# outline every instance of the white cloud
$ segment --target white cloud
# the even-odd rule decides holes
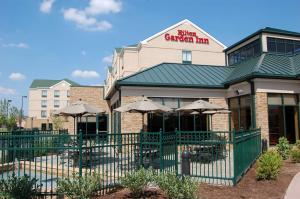
[[[2,47],[11,48],[29,48],[29,45],[25,43],[21,42],[19,43],[12,43],[2,44]]]
[[[99,76],[99,74],[95,71],[89,70],[91,71],[85,70],[76,70],[74,71],[73,71],[71,75],[73,76],[71,77],[86,78],[98,78]]]
[[[5,95],[15,95],[16,94],[16,90],[15,89],[7,88],[0,86],[0,94]]]
[[[85,12],[90,15],[96,15],[103,14],[116,13],[120,12],[122,8],[122,4],[121,1],[117,0],[90,0],[89,5],[89,6],[85,8]]]
[[[65,20],[68,21],[74,22],[78,28],[88,31],[104,31],[108,30],[112,28],[112,24],[109,22],[105,20],[100,20],[96,18],[97,16],[102,14],[117,13],[121,11],[122,9],[122,4],[120,0],[89,0],[89,4],[86,8],[82,9],[70,8],[63,10],[63,15]]]
[[[40,11],[44,13],[50,13],[52,8],[52,6],[55,0],[43,0],[40,5]]]
[[[17,81],[23,80],[27,77],[21,73],[11,73],[9,77],[11,80],[16,81]]]
[[[104,57],[103,56],[102,62],[110,64],[112,63],[113,55],[112,54]]]
[[[86,51],[82,50],[81,53],[82,56],[86,56]]]
[[[73,8],[69,8],[69,9],[63,11],[65,20],[75,22],[77,27],[84,30],[89,31],[104,31],[109,29],[112,28],[112,25],[108,22],[104,20],[100,21],[98,21],[95,17],[91,17],[87,15],[84,11]]]

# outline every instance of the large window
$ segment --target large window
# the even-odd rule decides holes
[[[54,100],[54,108],[59,108],[60,106],[60,101],[58,100]]]
[[[186,50],[182,51],[182,63],[187,64],[191,64],[192,62],[192,52],[190,51],[184,51]]]
[[[251,114],[251,97],[250,95],[247,95],[243,96],[232,98],[229,99],[229,105],[231,113],[231,130],[234,129],[238,131],[241,130],[246,130],[250,129],[252,125]]]
[[[261,54],[261,44],[260,39],[258,39],[248,44],[233,52],[228,55],[229,65],[231,65],[239,63],[253,57],[257,56]]]
[[[157,132],[163,130],[166,132],[174,131],[175,129],[185,131],[197,131],[204,130],[202,131],[208,130],[207,115],[203,114],[195,114],[180,112],[180,116],[178,112],[173,112],[169,113],[162,114],[156,113],[148,113],[148,132]],[[169,107],[175,110],[176,109],[185,105],[186,105],[191,103],[199,99],[188,99],[168,98],[151,98],[151,100]],[[203,99],[206,100],[208,99]]]
[[[81,122],[79,121],[77,124],[77,129],[82,131],[83,135],[85,135],[84,138],[88,138],[89,136],[87,135],[93,135],[98,134],[102,136],[105,138],[107,137],[108,129],[108,115],[106,114],[102,114],[104,115],[92,116],[86,117],[82,117]],[[98,121],[98,125],[97,123]],[[98,130],[97,128],[98,126]]]
[[[297,103],[298,99],[297,95],[289,94],[268,94],[268,109],[269,131],[269,136],[270,144],[273,145],[278,143],[278,139],[283,136],[287,138],[291,143],[294,143],[296,139],[299,135],[298,112],[298,107]]]
[[[268,37],[267,40],[267,46],[268,52],[272,52],[282,54],[289,54],[300,53],[300,41],[290,40],[286,39],[282,39],[270,37]]]

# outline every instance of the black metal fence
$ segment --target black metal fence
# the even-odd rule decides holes
[[[179,131],[175,132],[150,132],[132,133],[108,134],[104,136],[102,134],[85,136],[80,133],[77,135],[70,135],[64,132],[42,133],[29,133],[21,134],[17,133],[5,134],[0,135],[0,178],[4,179],[15,173],[18,177],[26,174],[33,178],[39,179],[37,184],[42,185],[40,189],[40,194],[51,195],[56,194],[56,189],[59,179],[66,178],[71,178],[73,173],[80,175],[95,172],[101,176],[102,182],[102,192],[104,193],[119,185],[120,178],[142,166],[146,168],[152,168],[158,172],[173,171],[180,175],[182,174],[181,169],[182,159],[181,155],[183,151],[188,151],[190,155],[189,162],[191,176],[201,181],[218,184],[227,184],[231,185],[235,184],[257,158],[260,153],[260,130],[252,130],[235,134],[235,132],[212,132],[208,131],[190,132]]]

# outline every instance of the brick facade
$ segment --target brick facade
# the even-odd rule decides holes
[[[256,115],[256,124],[257,128],[261,128],[262,138],[269,140],[269,129],[268,112],[268,108],[267,93],[256,93],[255,101]]]
[[[124,133],[134,132],[138,132],[143,128],[142,123],[142,114],[140,113],[121,113],[121,132]],[[121,99],[121,106],[123,106],[127,104],[135,101],[141,98],[142,97],[132,96],[122,96]],[[145,114],[144,119],[144,124],[146,127],[147,123],[147,114]]]
[[[78,87],[71,87],[70,92],[70,104],[75,102],[79,100],[80,99],[85,102],[86,102],[91,105],[104,110],[107,112],[105,113],[109,113],[109,107],[106,100],[103,99],[103,87],[87,86],[80,86]],[[69,117],[68,120],[68,128],[69,132],[73,132],[74,130],[74,125],[73,118]]]
[[[217,131],[227,131],[229,130],[228,121],[228,114],[214,114],[212,117],[212,130]],[[220,105],[221,106],[227,109],[228,109],[228,104],[226,98],[210,98],[209,101],[210,102],[214,104]]]

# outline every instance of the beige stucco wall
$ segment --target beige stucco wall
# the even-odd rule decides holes
[[[223,51],[225,47],[209,35],[188,22],[185,22],[167,31],[160,34],[146,42],[139,43],[138,47],[125,47],[121,53],[114,52],[113,65],[114,71],[108,74],[107,78],[106,93],[112,88],[113,82],[120,78],[130,75],[142,69],[156,65],[164,62],[177,63],[182,63],[182,51],[187,50],[192,52],[192,64],[207,65],[225,65],[225,55]],[[165,34],[176,35],[178,30],[187,30],[191,32],[195,32],[199,38],[209,38],[209,44],[204,44],[198,43],[167,41],[165,38]]]
[[[70,84],[64,81],[61,81],[61,82],[49,88],[39,88],[31,89],[29,90],[28,101],[29,102],[28,107],[28,116],[31,117],[38,119],[43,119],[45,118],[41,118],[41,111],[46,109],[47,113],[47,118],[45,119],[49,119],[52,112],[54,110],[65,107],[69,100],[69,96],[68,98],[67,93],[70,89]],[[47,107],[42,109],[41,105],[41,101],[43,100],[47,100]],[[54,106],[54,100],[59,100],[60,102],[60,107],[56,108]],[[61,93],[59,97],[54,97],[54,91],[57,90]],[[47,97],[43,97],[41,96],[42,92],[42,90],[47,90]]]

